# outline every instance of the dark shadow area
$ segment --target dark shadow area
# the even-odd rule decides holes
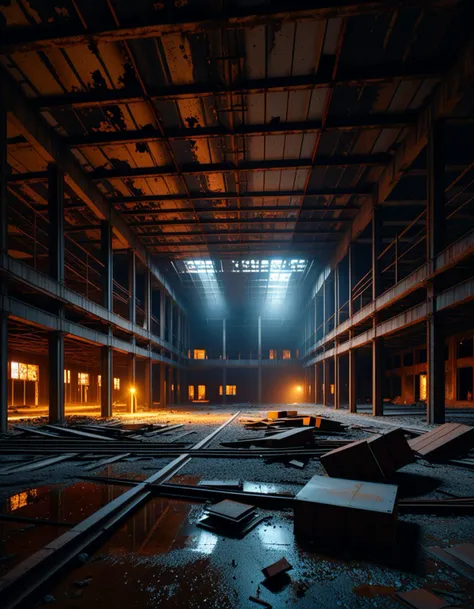
[[[443,481],[439,478],[432,476],[426,476],[418,473],[404,472],[400,471],[395,473],[390,483],[398,485],[399,488],[398,497],[402,499],[420,497],[430,493],[443,484]]]

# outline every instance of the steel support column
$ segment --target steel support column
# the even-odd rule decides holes
[[[356,283],[355,278],[355,270],[354,249],[355,245],[351,244],[348,250],[348,314],[350,318],[354,312],[354,305],[352,295],[353,287]]]
[[[167,404],[167,399],[166,392],[167,394],[166,371],[166,366],[163,362],[159,364],[160,391],[160,408],[166,408]]]
[[[314,378],[314,404],[318,404],[319,383],[318,378],[318,368],[317,364],[314,364],[313,376]]]
[[[145,360],[144,375],[144,404],[146,408],[151,409],[153,408],[153,362],[151,358]]]
[[[113,413],[112,409],[113,399],[113,348],[104,345],[101,349],[101,417],[111,417]]]
[[[261,316],[258,316],[258,345],[257,343],[258,349],[258,363],[259,361],[258,368],[258,404],[261,405],[262,403],[262,369],[261,365],[262,355],[262,320]]]
[[[226,354],[226,319],[222,319],[222,360],[226,360],[227,355]],[[226,396],[227,374],[227,370],[224,364],[222,371],[222,403],[226,405]]]
[[[377,338],[372,341],[372,416],[379,416],[383,415],[383,401],[384,389],[385,371],[384,344],[382,338]]]
[[[168,312],[169,319],[168,326],[168,340],[170,344],[174,346],[174,303],[171,297],[168,300],[169,305]]]
[[[445,149],[444,132],[445,126],[442,120],[431,126],[428,139],[427,200],[426,229],[427,261],[430,272],[436,271],[435,265],[436,257],[443,248],[443,238],[445,227]],[[445,385],[444,330],[442,321],[436,307],[437,283],[436,278],[427,284],[427,372],[428,376],[427,389],[427,423],[445,423]]]
[[[135,253],[131,248],[128,252],[128,278],[129,300],[128,304],[129,312],[129,319],[134,325],[136,322],[136,258]]]
[[[106,220],[101,220],[101,256],[104,267],[102,271],[102,305],[109,311],[113,311],[113,261],[112,238],[112,230],[110,222]]]
[[[8,316],[3,310],[3,303],[0,308],[0,433],[5,433],[8,428]],[[1,291],[0,292],[0,298],[3,302]]]
[[[128,381],[129,385],[128,389],[129,397],[129,412],[131,413],[136,412],[137,408],[136,378],[136,354],[132,353],[128,353]]]
[[[322,398],[322,402],[323,406],[328,406],[329,400],[330,387],[329,370],[329,359],[324,359],[322,366],[322,371],[323,375],[322,384],[323,393]]]
[[[150,271],[146,268],[144,276],[144,328],[150,332],[152,331],[151,323],[152,309],[152,294],[151,275]]]
[[[334,409],[340,409],[341,401],[341,385],[340,364],[341,364],[340,360],[340,356],[336,354],[334,357]]]
[[[163,287],[161,285],[160,290],[160,319],[159,317],[160,325],[160,337],[163,341],[166,340],[166,293]]]
[[[53,163],[48,165],[48,208],[49,230],[48,234],[49,246],[48,250],[49,264],[49,273],[52,279],[64,284],[65,254],[64,229],[64,173],[58,165]]]
[[[326,287],[327,279],[324,279],[322,287],[322,337],[326,336],[327,332],[327,291]]]
[[[64,334],[58,331],[51,331],[48,335],[49,380],[49,420],[52,424],[64,421]]]
[[[171,366],[167,366],[167,401],[169,405],[171,405],[175,403],[174,396],[174,388],[173,373],[173,369]]]
[[[6,295],[7,289],[5,277],[0,276],[0,433],[6,432],[8,427],[8,317],[5,311],[4,298]],[[2,96],[0,96],[0,253],[8,253],[8,228],[7,175],[7,121],[6,110]]]
[[[383,401],[385,370],[384,345],[383,338],[375,338],[372,342],[372,412],[373,416],[383,416]],[[372,298],[373,302],[383,291],[382,285],[381,266],[379,257],[382,250],[382,212],[381,208],[377,206],[377,198],[374,194],[372,213]],[[378,320],[376,315],[373,316],[373,327],[376,328]]]
[[[357,353],[356,349],[350,349],[348,353],[348,395],[349,413],[357,413],[356,395],[356,391],[357,387],[356,382],[356,361]]]
[[[340,322],[340,315],[339,311],[340,303],[340,292],[339,287],[340,271],[339,266],[337,263],[334,270],[334,329],[338,326]]]

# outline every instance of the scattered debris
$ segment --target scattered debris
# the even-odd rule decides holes
[[[270,578],[275,577],[284,573],[292,569],[292,565],[290,565],[285,557],[284,557],[269,566],[262,569],[262,573],[264,574],[265,578]]]
[[[272,609],[272,605],[269,603],[253,596],[249,596],[249,600],[262,606],[267,608],[268,609]]]
[[[446,548],[445,551],[469,566],[474,569],[474,545],[471,543],[466,543],[458,545],[448,548]]]
[[[428,553],[432,555],[437,559],[441,561],[449,566],[459,573],[466,577],[472,581],[474,581],[474,570],[461,561],[456,558],[451,554],[450,554],[444,549],[434,546],[436,547],[427,547],[426,549]]]

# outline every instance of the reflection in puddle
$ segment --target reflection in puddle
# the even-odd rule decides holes
[[[0,503],[0,512],[26,518],[48,520],[58,523],[69,523],[73,525],[81,521],[124,492],[122,487],[82,482],[70,486],[58,485],[44,486],[17,493],[7,498]],[[62,526],[30,523],[11,520],[0,520],[0,573],[5,573],[26,558],[56,538],[67,530]]]

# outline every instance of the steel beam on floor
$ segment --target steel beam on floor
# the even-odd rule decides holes
[[[13,609],[26,600],[35,592],[42,589],[53,577],[73,561],[77,560],[77,556],[92,544],[112,532],[113,528],[151,497],[150,484],[160,484],[167,481],[191,460],[193,452],[205,447],[229,424],[241,413],[237,412],[223,424],[202,440],[144,481],[121,495],[59,537],[15,567],[0,579],[0,595],[2,599],[2,609]]]
[[[64,421],[64,334],[59,331],[53,331],[48,333],[48,350],[49,372],[49,423],[55,423]]]

